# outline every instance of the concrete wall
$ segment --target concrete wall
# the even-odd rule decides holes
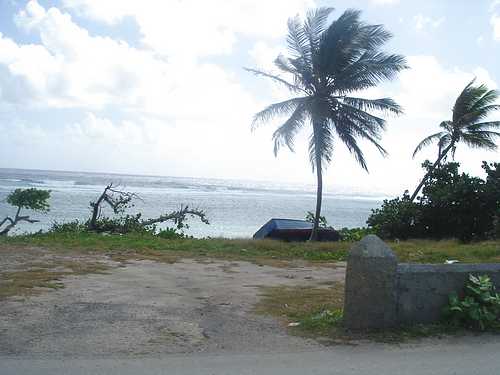
[[[399,324],[407,324],[436,322],[440,319],[443,307],[448,303],[448,296],[452,291],[461,292],[470,274],[479,275],[489,275],[496,287],[500,290],[500,264],[443,264],[435,265],[399,264],[397,268],[397,307]]]
[[[351,329],[387,328],[402,325],[437,322],[440,318],[443,309],[448,302],[448,295],[452,292],[461,292],[470,274],[481,275],[486,274],[490,276],[497,289],[500,289],[500,264],[457,264],[445,265],[399,264],[393,251],[381,240],[377,236],[371,235],[354,245],[349,254],[347,265],[345,296],[344,318],[346,326]]]

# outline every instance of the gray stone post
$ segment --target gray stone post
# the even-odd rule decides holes
[[[348,256],[345,289],[344,322],[347,329],[358,330],[376,328],[389,328],[397,325],[397,295],[396,291],[397,275],[397,258],[393,252],[381,239],[374,235],[368,235],[352,247]]]

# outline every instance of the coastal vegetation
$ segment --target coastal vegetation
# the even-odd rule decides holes
[[[174,211],[160,215],[159,217],[147,219],[142,219],[142,213],[138,213],[134,215],[126,214],[126,210],[134,206],[134,200],[141,199],[139,195],[132,192],[121,190],[111,182],[105,187],[103,191],[95,201],[90,202],[91,216],[87,221],[83,222],[77,220],[65,223],[54,223],[49,231],[57,233],[78,233],[82,232],[111,233],[127,234],[128,233],[148,233],[154,235],[156,234],[164,238],[183,238],[185,235],[183,231],[189,228],[188,218],[199,218],[202,223],[209,224],[209,222],[204,211],[200,209],[193,209],[186,205],[181,205],[179,210]],[[174,226],[163,229],[158,229],[156,225],[166,222],[172,222]],[[111,209],[114,215],[113,217],[108,216],[103,213],[104,205]]]
[[[298,16],[289,20],[287,43],[290,56],[279,55],[273,63],[284,76],[254,69],[247,69],[255,74],[269,79],[283,86],[296,96],[281,102],[272,104],[255,115],[252,127],[267,122],[274,117],[289,117],[273,134],[275,155],[282,146],[286,146],[293,151],[295,135],[306,125],[310,125],[309,155],[310,161],[317,178],[316,207],[314,217],[314,223],[310,239],[316,241],[321,213],[323,186],[323,171],[332,160],[335,138],[339,139],[353,155],[363,169],[368,170],[366,160],[358,142],[362,139],[374,145],[381,154],[385,156],[387,152],[379,143],[386,121],[380,115],[387,114],[399,115],[403,112],[401,108],[392,98],[367,99],[355,95],[360,92],[375,87],[380,83],[395,78],[398,72],[407,68],[404,56],[382,52],[382,48],[393,36],[381,25],[370,25],[360,20],[361,11],[347,10],[327,27],[327,20],[333,8],[319,8],[308,12],[304,23]]]
[[[437,239],[456,238],[465,242],[475,240],[496,239],[500,238],[499,220],[500,216],[500,163],[489,163],[483,162],[482,167],[488,176],[484,180],[465,173],[459,173],[459,163],[453,162],[446,163],[436,166],[427,161],[422,166],[427,172],[421,196],[414,203],[407,192],[400,197],[382,202],[382,207],[373,211],[367,222],[377,235],[385,239],[397,239],[420,238]]]

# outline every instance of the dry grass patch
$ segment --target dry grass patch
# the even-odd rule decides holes
[[[0,272],[0,300],[8,297],[17,296],[26,296],[40,294],[44,288],[55,289],[63,288],[64,286],[61,280],[64,276],[81,275],[93,273],[103,273],[110,267],[102,263],[93,262],[62,260],[54,260],[46,263],[34,263],[24,265],[22,270],[13,270]]]
[[[336,332],[340,326],[344,297],[344,284],[339,282],[332,282],[327,286],[315,287],[293,286],[261,287],[261,299],[255,307],[254,311],[259,314],[274,316],[278,318],[285,324],[294,323],[298,323],[298,326],[290,328],[291,333],[304,336],[319,337],[333,337],[337,336]]]

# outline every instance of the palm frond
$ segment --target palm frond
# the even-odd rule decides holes
[[[472,111],[475,105],[479,102],[484,95],[488,93],[488,88],[483,84],[478,86],[474,86],[476,79],[475,77],[471,82],[468,83],[457,98],[452,110],[453,112],[453,117],[452,119],[453,123],[458,124],[462,121],[462,118]]]
[[[488,121],[486,122],[482,122],[467,126],[466,130],[469,131],[487,130],[489,129],[500,128],[500,121]]]
[[[402,114],[403,110],[401,106],[397,104],[394,100],[390,98],[370,99],[359,98],[351,97],[341,97],[342,101],[347,104],[360,110],[365,111],[371,111],[373,110],[384,113],[390,113],[398,115]]]
[[[401,71],[407,68],[406,60],[403,56],[394,54],[386,54],[382,52],[374,51],[365,51],[357,60],[352,62],[349,66],[336,76],[334,83],[337,91],[345,93],[371,88],[386,80],[392,80]]]
[[[295,84],[290,83],[284,79],[276,75],[259,70],[251,68],[244,68],[245,70],[254,74],[258,76],[262,76],[270,79],[278,83],[283,85],[291,91],[294,92],[304,92],[303,88],[302,88]]]
[[[357,125],[366,131],[373,136],[378,137],[380,136],[380,132],[385,129],[386,121],[382,118],[374,115],[370,113],[359,109],[353,106],[348,105],[342,102],[337,109],[332,109],[330,113],[332,119],[338,120],[338,116],[340,115],[349,119],[349,121],[355,121]]]
[[[304,104],[307,98],[303,97],[289,99],[281,102],[271,104],[263,110],[255,114],[252,123],[252,131],[260,124],[265,123],[272,119],[276,117],[288,115],[295,111],[299,105]]]
[[[311,60],[311,46],[309,42],[308,36],[302,24],[301,20],[299,16],[292,17],[288,21],[288,29],[287,42],[288,48],[293,57],[298,59],[302,59],[305,63],[309,63]]]
[[[344,109],[331,114],[330,118],[332,123],[331,125],[342,140],[359,137],[368,141],[374,145],[382,156],[386,157],[388,153],[380,144],[379,142],[381,138],[380,133],[381,128],[374,126],[370,126],[368,121],[361,115],[370,115],[365,112],[359,111],[351,112]],[[351,145],[347,147],[354,153],[356,148]],[[364,168],[366,169],[366,162]]]
[[[319,70],[330,77],[334,77],[333,82],[337,91],[347,93],[372,87],[381,81],[393,79],[398,71],[408,68],[405,57],[399,55],[382,53],[378,49],[392,37],[381,25],[367,25],[359,21],[360,11],[347,10],[335,21],[331,25],[324,33],[320,45],[318,64]]]
[[[440,142],[440,145],[443,146],[444,141],[441,141],[446,134],[445,132],[439,132],[434,134],[433,134],[425,138],[418,144],[413,153],[412,158],[414,158],[418,152],[419,152],[425,147],[426,147],[436,141]]]
[[[492,150],[496,150],[497,146],[494,140],[495,138],[500,137],[500,133],[488,131],[473,131],[475,132],[466,133],[462,134],[462,139],[464,143],[473,148],[482,148]]]
[[[454,129],[454,125],[452,121],[443,121],[438,125],[447,132],[451,134],[452,133]]]
[[[273,134],[274,146],[274,153],[276,157],[279,150],[282,146],[286,145],[290,150],[290,151],[294,152],[294,140],[295,136],[299,130],[303,127],[305,120],[307,114],[305,106],[301,103],[295,110],[292,114],[289,119],[286,120],[284,124],[277,128]]]
[[[304,23],[304,30],[309,39],[309,43],[311,47],[311,52],[314,54],[318,49],[321,38],[321,36],[325,30],[325,25],[329,15],[334,9],[330,7],[321,7],[307,11],[306,19]]]
[[[379,142],[381,138],[378,134],[373,135],[368,132],[362,127],[361,127],[356,123],[352,123],[350,126],[352,134],[368,141],[373,145],[376,147],[380,154],[384,157],[388,156],[388,152],[387,151]]]
[[[340,125],[335,126],[336,133],[342,142],[347,148],[351,154],[353,154],[356,160],[364,170],[368,171],[367,164],[363,153],[359,146],[351,128],[351,130],[344,122],[343,126],[338,126]]]
[[[317,67],[320,72],[328,71],[331,75],[335,75],[340,72],[348,66],[352,57],[356,52],[353,48],[353,41],[355,40],[359,30],[360,24],[359,20],[361,12],[357,10],[348,9],[336,20],[334,20],[322,35],[318,52]]]
[[[291,64],[290,59],[281,54],[279,54],[277,58],[274,61],[275,66],[283,72],[295,75],[299,73],[298,72],[295,67]]]
[[[374,50],[382,46],[386,43],[391,39],[393,35],[389,31],[385,29],[383,25],[366,25],[361,23],[359,28],[359,32],[356,41],[357,47],[367,50]]]
[[[486,119],[492,112],[500,110],[500,105],[493,104],[471,109],[469,112],[462,115],[457,122],[457,126],[466,127],[479,121]]]

